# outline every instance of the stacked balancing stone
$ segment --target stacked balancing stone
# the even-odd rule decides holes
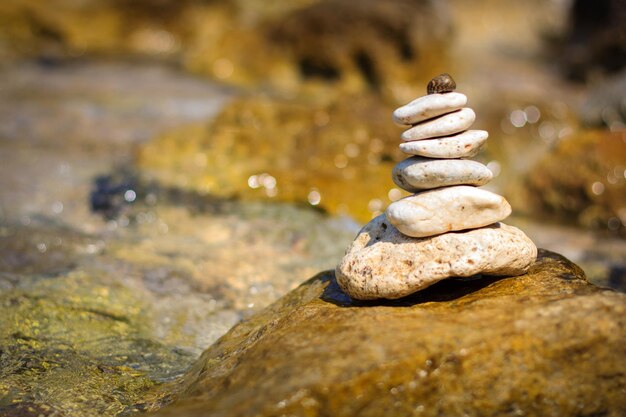
[[[336,269],[337,281],[345,292],[355,299],[399,298],[420,290],[448,277],[467,277],[478,275],[514,276],[524,274],[536,259],[537,247],[520,229],[499,222],[511,214],[511,207],[503,197],[478,187],[492,180],[492,173],[485,165],[465,158],[474,156],[486,141],[489,133],[481,130],[467,130],[476,118],[472,109],[464,107],[467,102],[466,95],[454,92],[456,86],[449,74],[442,74],[428,83],[428,94],[396,110],[393,114],[394,122],[411,127],[402,134],[401,150],[412,156],[396,165],[392,174],[394,182],[400,187],[415,194],[390,204],[385,214],[376,217],[361,230]]]

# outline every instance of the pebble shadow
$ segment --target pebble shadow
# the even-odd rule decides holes
[[[353,299],[343,292],[337,283],[334,272],[329,271],[328,275],[329,283],[320,298],[324,301],[334,304],[341,307],[371,307],[380,306],[409,307],[430,302],[448,302],[453,301],[480,290],[490,285],[508,277],[484,277],[480,275],[466,278],[451,278],[443,280],[421,291],[399,299],[391,300],[382,299],[365,301]]]

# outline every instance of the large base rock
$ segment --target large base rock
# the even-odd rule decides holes
[[[180,389],[186,394],[178,402],[158,412],[159,416],[383,416],[616,416],[622,416],[626,410],[626,295],[589,285],[579,267],[556,254],[543,252],[527,274],[516,278],[486,278],[478,280],[446,280],[408,298],[391,302],[353,302],[340,291],[331,272],[321,274],[302,285],[259,315],[235,327],[206,352],[186,377]]]
[[[399,298],[420,290],[448,277],[469,277],[477,274],[515,276],[525,273],[536,258],[537,250],[533,242],[520,230],[514,227],[499,223],[486,227],[463,232],[449,233],[426,238],[413,238],[400,233],[387,219],[385,215],[380,215],[367,224],[359,233],[336,270],[337,280],[344,291],[354,298],[363,300],[383,298],[392,299]]]

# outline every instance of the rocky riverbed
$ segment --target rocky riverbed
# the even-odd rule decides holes
[[[135,148],[160,132],[199,119],[210,118],[237,93],[179,73],[165,66],[113,64],[84,64],[58,68],[29,65],[4,69],[1,83],[2,153],[6,156],[0,170],[2,180],[1,275],[1,411],[12,416],[35,412],[46,415],[115,415],[165,403],[172,394],[160,385],[174,381],[196,362],[199,354],[243,318],[249,318],[320,270],[334,267],[359,227],[350,217],[329,217],[311,207],[277,202],[244,202],[142,181],[132,162]],[[558,250],[588,268],[595,283],[625,289],[619,270],[626,249],[622,240],[558,226],[545,226],[521,218],[518,222],[539,245]],[[157,92],[149,87],[156,83],[162,86]]]
[[[201,409],[245,415],[254,408],[262,414],[368,414],[410,415],[461,414],[475,408],[516,415],[525,410],[547,414],[619,415],[623,411],[624,305],[626,244],[624,240],[624,146],[618,73],[590,92],[559,77],[543,54],[537,34],[554,26],[556,2],[453,2],[452,10],[431,6],[436,3],[396,0],[369,13],[367,7],[353,9],[367,30],[340,33],[354,40],[335,50],[339,38],[331,30],[314,45],[307,41],[322,22],[332,29],[336,10],[352,11],[348,1],[255,2],[151,1],[62,1],[53,9],[31,0],[10,0],[0,5],[0,270],[0,416],[116,416],[163,408],[162,415],[199,414]],[[331,272],[362,225],[403,195],[388,174],[401,157],[391,110],[422,92],[413,89],[435,74],[414,72],[415,67],[455,72],[478,113],[477,128],[490,131],[489,146],[478,158],[494,173],[493,190],[507,197],[517,215],[506,222],[522,229],[538,245],[566,256],[544,251],[529,273],[518,278],[442,282],[421,295],[390,302],[354,302],[339,291]],[[529,8],[546,18],[525,21]],[[237,90],[233,85],[255,86],[256,90]],[[424,26],[409,26],[417,14]],[[183,68],[214,79],[191,76]],[[21,63],[15,57],[37,57]],[[362,44],[352,34],[365,34]]]
[[[271,203],[242,203],[140,184],[129,171],[134,146],[165,128],[211,116],[232,94],[214,85],[185,76],[165,67],[103,64],[56,68],[28,66],[4,70],[2,80],[2,155],[2,225],[0,229],[0,329],[0,390],[2,415],[23,415],[32,407],[45,415],[115,415],[135,409],[135,405],[142,403],[149,388],[181,375],[207,347],[236,323],[267,305],[316,272],[332,266],[356,227],[353,221],[327,218],[311,208]],[[158,93],[149,89],[154,82],[162,86]]]

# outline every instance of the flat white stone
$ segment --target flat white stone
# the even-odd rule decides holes
[[[511,208],[508,202],[503,197],[491,192],[471,186],[460,185],[425,191],[399,200],[390,204],[386,212],[388,220],[403,234],[413,237],[423,237],[432,236],[447,232],[478,228],[498,222],[509,216],[511,212]]]
[[[483,228],[462,232],[449,233],[427,238],[414,238],[403,235],[389,222],[384,214],[375,218],[361,230],[336,269],[336,278],[343,291],[355,299],[377,299],[381,298],[394,299],[408,295],[449,277],[467,277],[478,274],[501,276],[515,276],[524,274],[536,259],[537,249],[533,242],[519,229],[501,223],[497,223]]]
[[[402,161],[395,166],[392,172],[392,178],[395,184],[406,191],[413,192],[422,190],[448,186],[465,184],[478,186],[486,184],[492,179],[493,175],[491,171],[483,164],[472,160],[454,159],[432,159],[419,156],[413,156]]]
[[[488,132],[481,130],[468,130],[457,135],[440,138],[406,142],[400,144],[400,149],[405,153],[412,155],[416,155],[433,158],[455,158],[470,157],[476,155],[487,140],[488,136]]]
[[[469,108],[463,108],[463,109],[429,120],[423,122],[416,125],[401,134],[401,138],[405,141],[409,141],[427,139],[444,136],[448,136],[465,130],[469,128],[475,120],[475,114],[473,110]]]
[[[456,92],[441,94],[431,94],[420,97],[397,109],[393,113],[393,119],[396,124],[401,125],[412,125],[419,122],[444,114],[458,110],[467,104],[467,97],[463,94]]]

